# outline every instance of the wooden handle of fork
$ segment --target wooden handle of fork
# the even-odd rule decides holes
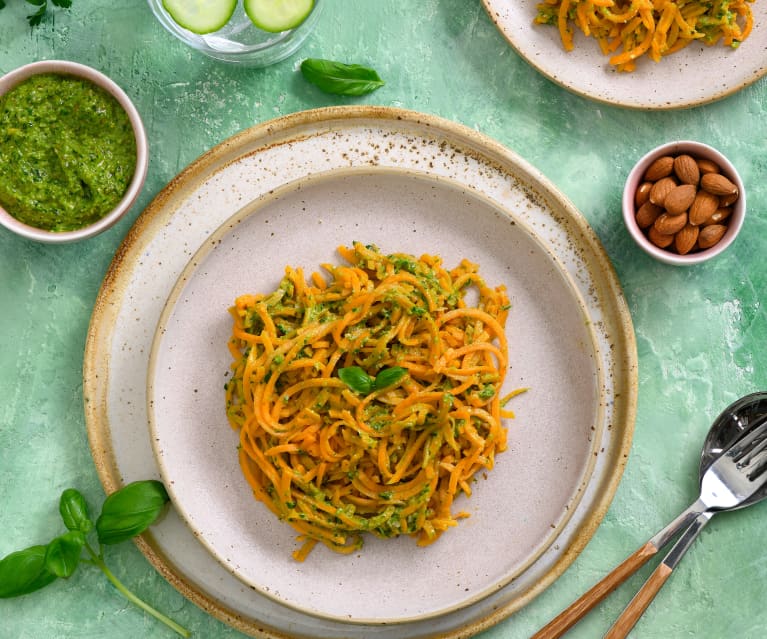
[[[660,589],[671,574],[673,569],[662,562],[651,575],[621,614],[609,631],[605,634],[603,639],[625,639],[638,620],[650,604]]]
[[[651,542],[647,542],[619,565],[610,573],[535,634],[530,639],[558,639],[607,596],[658,552],[658,548]]]

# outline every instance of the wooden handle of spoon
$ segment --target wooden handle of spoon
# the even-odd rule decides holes
[[[535,634],[530,639],[558,639],[592,609],[658,552],[658,548],[650,540],[647,543],[632,554],[610,573]]]
[[[618,618],[608,632],[604,635],[603,639],[625,639],[636,623],[650,604],[660,589],[671,574],[673,569],[664,563],[661,563],[647,580]]]

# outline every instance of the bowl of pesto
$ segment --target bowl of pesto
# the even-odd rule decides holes
[[[91,67],[70,61],[50,60],[28,64],[0,77],[0,225],[24,237],[46,243],[66,243],[91,237],[111,227],[131,208],[143,186],[148,166],[148,145],[141,117],[128,96],[114,81]]]

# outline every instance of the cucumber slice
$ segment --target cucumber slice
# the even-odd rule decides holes
[[[255,26],[265,31],[274,33],[284,31],[298,27],[310,14],[314,5],[314,0],[244,0],[244,10]]]
[[[221,29],[231,18],[237,5],[237,0],[162,0],[163,6],[173,20],[180,26],[196,34],[207,34]]]

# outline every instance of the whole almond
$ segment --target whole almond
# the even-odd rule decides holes
[[[688,217],[686,213],[671,216],[667,213],[662,213],[655,221],[652,228],[653,228],[659,233],[665,235],[673,235],[682,229],[688,222]]]
[[[637,189],[635,196],[635,207],[641,207],[649,198],[650,191],[652,187],[652,182],[643,182]]]
[[[694,158],[689,155],[683,154],[674,158],[673,167],[674,172],[682,184],[698,185],[700,178],[700,170],[697,163]]]
[[[714,224],[722,224],[728,219],[732,212],[732,209],[729,207],[719,207],[702,225],[707,226]]]
[[[640,206],[636,213],[636,221],[638,226],[643,229],[650,227],[664,210],[662,208],[648,201]]]
[[[672,244],[674,240],[674,235],[662,234],[657,231],[653,225],[648,231],[648,238],[652,243],[660,248],[666,248]]]
[[[664,206],[665,197],[672,189],[676,187],[676,181],[671,177],[664,177],[654,183],[650,191],[649,200],[653,203],[660,206]]]
[[[719,197],[706,191],[701,190],[696,193],[694,200],[689,209],[689,223],[693,225],[699,225],[705,223],[716,211],[719,207]]]
[[[644,181],[655,182],[671,174],[673,170],[674,160],[673,156],[662,156],[651,163],[644,175]]]
[[[701,229],[698,239],[698,242],[701,249],[706,249],[712,247],[720,241],[728,228],[724,225],[718,224],[713,225],[707,226]]]
[[[670,215],[678,215],[688,210],[693,203],[695,199],[697,188],[691,184],[682,184],[671,189],[666,195],[663,201],[663,206]]]
[[[676,250],[680,255],[684,255],[690,252],[694,247],[699,235],[699,227],[688,224],[674,235],[674,245]]]
[[[720,206],[725,207],[729,206],[735,203],[738,199],[739,195],[737,191],[727,195],[720,196]]]
[[[710,173],[720,173],[720,168],[714,161],[704,158],[698,158],[697,163],[698,167],[701,174]]]
[[[723,175],[718,173],[708,173],[703,175],[700,184],[702,189],[716,195],[723,196],[737,194],[738,190],[736,185]]]

